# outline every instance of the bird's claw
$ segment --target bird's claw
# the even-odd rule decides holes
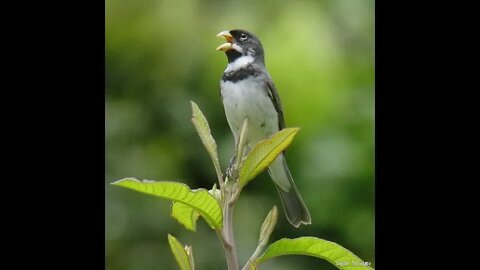
[[[232,157],[228,166],[226,170],[225,177],[228,177],[229,181],[230,180],[236,181],[238,178],[238,168],[236,168],[236,156],[235,156],[233,157]]]

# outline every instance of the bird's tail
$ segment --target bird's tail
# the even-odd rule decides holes
[[[277,158],[270,166],[268,170],[270,175],[276,186],[280,196],[285,214],[288,220],[294,227],[298,227],[302,224],[311,224],[311,219],[309,211],[306,206],[301,197],[293,180],[287,165],[283,153],[277,157]]]

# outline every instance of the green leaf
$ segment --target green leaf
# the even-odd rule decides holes
[[[217,174],[222,175],[217,151],[217,146],[215,141],[212,135],[211,136],[211,131],[207,120],[195,102],[191,101],[192,113],[192,118],[191,120],[196,129],[199,136],[203,144],[210,156],[214,165]]]
[[[263,245],[264,246],[268,243],[269,239],[269,238],[275,227],[278,219],[278,211],[275,205],[270,211],[265,219],[263,223],[260,231],[259,244]]]
[[[272,163],[280,153],[282,153],[289,145],[300,128],[285,128],[278,132],[268,139],[258,142],[247,156],[240,170],[239,182],[242,187],[252,180]]]
[[[302,237],[294,239],[283,238],[271,244],[263,255],[258,258],[254,264],[253,269],[256,269],[256,264],[262,263],[269,259],[279,256],[286,255],[304,255],[316,257],[326,260],[338,268],[344,270],[367,269],[373,269],[367,265],[372,264],[369,262],[365,262],[348,250],[341,246],[333,242],[314,237]]]
[[[216,199],[204,189],[191,190],[188,186],[182,183],[166,181],[161,181],[157,182],[148,180],[140,181],[134,178],[125,178],[112,183],[114,185],[120,186],[148,194],[183,203],[193,208],[204,218],[211,228],[216,229],[222,228],[223,224],[222,225],[223,220],[221,207]]]
[[[173,202],[171,208],[171,216],[175,219],[180,223],[185,226],[185,228],[192,231],[196,231],[196,222],[199,218],[199,214],[191,207],[183,203],[177,202]]]
[[[189,256],[187,254],[186,249],[184,249],[183,245],[173,236],[169,234],[168,235],[168,241],[172,252],[181,270],[192,270],[192,268],[190,264]]]

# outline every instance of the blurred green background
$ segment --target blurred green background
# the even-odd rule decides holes
[[[261,39],[266,53],[266,65],[278,89],[282,102],[287,127],[302,127],[286,154],[291,172],[305,201],[311,212],[313,224],[295,229],[287,223],[282,211],[270,242],[284,237],[315,236],[339,243],[363,259],[374,263],[374,2],[361,0],[297,1],[276,1],[124,0],[106,0],[106,181],[106,268],[110,270],[129,270],[178,269],[167,243],[167,232],[175,236],[183,243],[192,245],[197,269],[226,269],[223,250],[214,232],[200,219],[196,233],[186,230],[169,216],[170,202],[110,185],[115,180],[130,176],[142,179],[183,181],[193,188],[211,188],[216,179],[212,164],[191,123],[190,99],[198,104],[208,119],[218,145],[222,168],[226,166],[233,153],[233,138],[228,127],[219,94],[219,81],[226,66],[226,56],[214,49],[224,41],[214,36],[222,30],[240,28],[252,31]],[[242,266],[255,249],[262,220],[274,204],[281,208],[277,192],[265,172],[245,188],[235,211],[235,232]],[[322,260],[304,256],[290,256],[274,259],[262,265],[262,269],[337,269]]]

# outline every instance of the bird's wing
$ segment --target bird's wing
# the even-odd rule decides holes
[[[275,108],[278,114],[279,128],[279,130],[281,130],[285,127],[285,123],[284,119],[283,112],[279,96],[275,86],[271,78],[268,78],[267,83],[268,91],[268,95],[272,101]]]

